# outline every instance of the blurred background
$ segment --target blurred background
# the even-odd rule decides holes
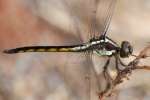
[[[12,55],[1,53],[5,49],[13,48],[21,46],[44,45],[68,45],[81,43],[89,40],[89,27],[86,27],[88,23],[86,17],[88,17],[90,13],[91,9],[91,5],[90,0],[34,0],[0,0],[0,52],[0,100],[69,100],[98,100],[97,91],[99,87],[97,81],[95,73],[101,74],[103,64],[104,64],[107,58],[95,56],[94,54],[92,59],[87,55],[83,53],[34,53],[16,54]],[[110,26],[108,32],[108,36],[118,43],[120,44],[122,40],[126,40],[130,41],[134,48],[134,54],[138,54],[145,46],[149,45],[150,39],[150,0],[118,0]],[[112,97],[105,99],[112,100],[149,100],[150,96],[150,72],[142,70],[137,70],[132,73],[129,80],[117,86],[116,90],[117,92]],[[150,59],[142,60],[142,64],[150,65]],[[124,62],[128,63],[132,58],[123,59]],[[115,61],[112,58],[111,65],[112,67]],[[106,82],[99,80],[101,84]]]

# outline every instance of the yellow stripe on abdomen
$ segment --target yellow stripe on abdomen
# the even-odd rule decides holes
[[[46,51],[48,52],[68,52],[73,50],[70,48],[51,48]]]
[[[36,49],[38,48],[34,48],[32,49],[26,49],[22,50],[24,49],[18,51],[19,53],[26,52],[68,52],[75,51],[71,49],[73,48],[40,48]]]
[[[34,52],[36,50],[32,49],[28,49],[28,50],[25,51],[27,52]]]
[[[34,50],[37,52],[43,52],[47,51],[47,49],[41,48],[37,49]]]
[[[60,53],[62,50],[63,52],[72,51],[72,49],[70,48],[61,48],[59,49]]]
[[[11,53],[9,54],[13,53],[17,53],[30,52],[77,52],[81,51],[82,48],[78,46],[76,47],[77,46],[73,47],[74,46],[71,47],[67,46],[69,47],[65,46],[67,47],[63,46],[56,46],[58,47],[52,46],[36,46],[32,47],[23,47],[12,49],[7,50],[3,51],[6,53]]]

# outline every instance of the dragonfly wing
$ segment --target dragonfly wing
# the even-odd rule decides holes
[[[74,21],[74,24],[75,28],[79,31],[75,34],[80,34],[80,38],[81,38],[83,42],[85,42],[89,41],[90,37],[91,39],[90,34],[91,26],[93,22],[92,17],[93,19],[93,15],[94,16],[92,12],[93,12],[93,8],[95,11],[95,0],[78,0],[78,3],[76,0],[72,0],[68,2],[67,1],[70,11],[71,15]]]
[[[90,98],[91,88],[89,87],[90,83],[89,78],[93,80],[95,79],[94,74],[90,74],[91,72],[93,73],[90,68],[93,68],[92,61],[89,59],[88,54],[82,53],[59,53],[55,52],[55,53],[42,53],[42,55],[34,54],[24,54],[21,56],[26,56],[26,55],[30,58],[27,60],[28,59],[23,59],[23,57],[20,58],[15,62],[20,63],[16,69],[16,70],[24,68],[29,68],[30,72],[30,73],[26,73],[23,69],[23,73],[26,75],[18,74],[22,79],[25,79],[25,76],[31,77],[33,75],[32,72],[33,73],[38,77],[39,75],[39,80],[41,80],[41,84],[39,81],[39,86],[43,87],[47,87],[46,88],[48,92],[50,91],[51,92],[50,97],[51,100],[54,96],[54,98],[58,98],[64,97],[66,96],[65,100],[90,100]],[[78,40],[77,34],[81,35],[81,39],[82,39],[82,37],[84,42],[88,41],[87,35],[89,34],[84,31],[84,30],[88,29],[83,25],[87,25],[87,17],[86,13],[87,11],[89,15],[89,10],[90,5],[86,4],[85,8],[83,5],[87,2],[84,0],[80,1],[74,4],[75,0],[69,0],[69,1],[65,3],[68,3],[68,10],[70,7],[70,15],[73,16],[74,24],[78,31],[77,32],[74,36],[74,34],[70,32],[64,31],[60,28],[56,27],[50,23],[48,24],[50,32],[43,34],[40,33],[36,35],[38,35],[43,40],[39,42],[41,42],[47,43],[46,44],[47,45],[54,46],[52,45],[60,46],[80,44],[82,43]],[[29,43],[25,42],[25,44],[21,44],[20,46],[24,46],[33,45],[33,43]],[[44,68],[49,69],[45,71],[47,72],[40,71],[40,67],[42,69]],[[10,50],[10,53],[13,52],[18,52],[15,50],[19,50],[19,48],[17,49]],[[23,48],[30,51],[35,51],[31,48]],[[41,95],[44,93],[42,90],[39,90]],[[43,50],[40,46],[39,51],[43,52]],[[46,34],[47,40],[42,36]],[[92,86],[98,86],[93,83],[92,84]],[[51,4],[48,5],[56,5],[58,4],[53,4],[50,2]],[[34,37],[33,35],[32,39],[36,39]],[[32,87],[31,83],[29,83],[29,87],[31,85]],[[96,95],[95,91],[92,93]],[[31,79],[36,80],[34,77]],[[59,12],[62,9],[58,9]],[[82,33],[78,33],[79,30]],[[25,64],[23,67],[22,63]],[[44,78],[44,82],[42,81]],[[44,42],[46,41],[49,43]],[[42,57],[43,55],[44,54],[44,57]],[[37,43],[36,46],[38,45]]]
[[[91,25],[91,29],[92,31],[90,32],[92,37],[98,38],[99,37],[102,35],[105,35],[103,34],[107,33],[108,28],[110,24],[110,23],[113,13],[115,6],[117,0],[95,0],[95,7],[94,5],[91,19],[92,24]]]
[[[16,62],[19,67],[13,67],[16,68],[20,68],[21,73],[23,65],[22,64],[29,64],[30,74],[28,72],[24,71],[29,77],[33,75],[32,73],[35,72],[35,76],[37,75],[41,76],[41,81],[44,77],[41,75],[45,75],[45,72],[42,73],[40,69],[44,67],[45,66],[47,66],[47,68],[51,67],[50,71],[51,70],[56,70],[56,74],[58,71],[58,75],[59,75],[64,78],[63,83],[65,84],[63,88],[65,87],[67,92],[66,94],[70,97],[74,97],[79,100],[89,100],[91,95],[91,89],[93,89],[92,93],[96,95],[96,91],[94,91],[94,89],[89,87],[89,85],[93,87],[93,86],[97,87],[96,82],[94,83],[95,78],[94,75],[94,71],[90,68],[93,68],[92,61],[88,56],[90,55],[83,55],[84,53],[50,53],[47,55],[46,53],[45,58],[45,59],[49,58],[48,55],[52,59],[48,59],[47,63],[49,64],[45,65],[40,65],[45,61],[41,61],[41,56],[36,55],[29,60],[26,59],[22,60],[23,58],[19,58]],[[96,31],[100,28],[96,27],[91,27],[91,25],[93,26],[94,24],[99,26],[102,24],[96,24],[97,20],[95,17],[95,21],[93,21],[93,17],[95,13],[93,10],[98,8],[98,13],[99,11],[100,13],[99,9],[102,8],[103,9],[99,0],[96,1],[92,0],[79,0],[78,2],[75,0],[68,0],[67,5],[68,3],[68,10],[70,7],[70,15],[73,16],[74,24],[78,29],[77,33],[75,34],[79,34],[83,42],[87,42],[89,39],[89,34],[91,33],[96,35],[95,32],[90,32],[90,30],[95,31]],[[62,29],[60,29],[54,25],[50,23],[46,24],[45,20],[40,20],[42,24],[44,28],[43,28],[41,32],[41,26],[37,26],[39,30],[35,31],[36,35],[37,35],[43,40],[38,43],[44,43],[42,42],[49,41],[45,44],[52,45],[69,45],[76,44],[80,43],[75,35],[69,32]],[[48,83],[50,82],[45,82],[46,83],[48,84],[47,86],[48,91],[53,91],[52,93],[58,90],[59,90],[61,83],[57,82],[57,77],[55,81],[55,78],[54,81],[50,81],[51,84],[49,84]],[[55,6],[60,4],[55,4],[54,0],[51,1],[54,1],[49,3],[49,4],[45,1],[42,2],[46,3],[44,4],[44,8],[46,4],[53,6],[51,7],[56,7],[56,11],[55,12],[61,10],[60,7]],[[32,33],[33,32],[22,28],[22,32],[28,33]],[[20,45],[28,46],[26,45],[32,45],[32,43],[22,42],[26,44],[24,44]],[[26,41],[27,37],[26,36],[22,36],[23,41]],[[20,73],[18,76],[22,75],[21,79],[25,79],[25,76]],[[36,37],[34,34],[32,38],[32,36],[30,37],[36,41]],[[32,65],[34,62],[39,64],[34,66]],[[42,33],[45,32],[46,31],[42,39]],[[44,83],[41,85],[37,85],[40,86],[45,86],[45,84]],[[54,90],[53,85],[57,85],[55,89]],[[46,11],[51,11],[53,12],[50,8]],[[50,80],[56,77],[52,77],[48,80]],[[101,2],[107,1],[105,0],[101,0]],[[35,23],[31,21],[33,20],[28,20],[32,22],[29,23]],[[26,65],[24,65],[24,68],[27,68]],[[24,23],[22,20],[19,22]],[[98,36],[101,34],[99,31]],[[96,7],[95,4],[99,4]],[[28,55],[29,59],[31,55]],[[38,63],[36,59],[40,59],[38,61]],[[48,71],[46,75],[50,73]],[[58,14],[59,16],[58,12],[55,14],[57,15]],[[16,34],[20,33],[21,32],[17,32]],[[47,75],[49,77],[52,75]],[[41,89],[41,94],[43,93]],[[61,92],[57,92],[59,96],[59,93]],[[107,0],[110,1],[114,1],[112,0]],[[44,27],[48,27],[48,29],[46,28]],[[19,41],[15,41],[16,43]],[[39,70],[39,72],[35,71]],[[89,83],[88,79],[90,79]],[[53,75],[52,76],[55,76],[55,74]],[[73,99],[71,98],[72,99],[67,99],[69,100]],[[97,16],[97,11],[96,14]],[[44,39],[46,38],[47,40]],[[18,39],[13,39],[16,40]],[[34,70],[31,69],[33,68]]]

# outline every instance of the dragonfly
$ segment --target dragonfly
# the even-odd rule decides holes
[[[92,9],[90,13],[91,13],[90,17],[88,19],[89,23],[88,23],[90,28],[89,30],[90,38],[89,40],[83,43],[79,44],[55,46],[56,45],[50,46],[28,46],[20,47],[9,49],[4,50],[4,53],[11,54],[19,53],[34,52],[85,52],[95,54],[102,57],[105,56],[109,57],[104,66],[104,73],[106,77],[108,73],[107,70],[109,68],[107,68],[110,62],[110,58],[115,57],[116,61],[116,68],[119,72],[119,66],[118,68],[119,61],[121,65],[125,66],[125,65],[121,60],[121,58],[126,58],[130,56],[132,56],[133,50],[133,48],[129,41],[122,41],[121,45],[119,45],[109,37],[107,35],[110,24],[113,14],[116,4],[117,0],[92,0],[90,1],[94,2],[94,6],[90,8]],[[100,21],[97,20],[100,19]]]

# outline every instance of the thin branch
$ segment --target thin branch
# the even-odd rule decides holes
[[[126,64],[126,68],[125,66],[124,69],[118,71],[118,69],[116,69],[118,73],[117,73],[116,77],[112,80],[111,84],[107,84],[106,88],[107,87],[104,91],[103,91],[99,93],[99,96],[100,100],[102,100],[105,98],[103,97],[111,96],[111,94],[112,94],[115,87],[123,82],[125,78],[126,79],[129,80],[129,78],[128,78],[132,73],[132,71],[140,69],[145,70],[150,70],[150,66],[144,65],[145,66],[140,66],[140,60],[143,59],[147,59],[145,58],[150,57],[150,45],[146,47],[138,54],[140,55],[136,56],[136,58],[129,62],[127,66]]]

